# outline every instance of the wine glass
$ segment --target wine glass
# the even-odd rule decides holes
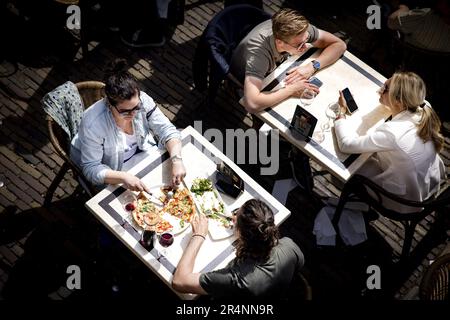
[[[174,235],[172,232],[166,231],[158,235],[158,241],[161,246],[163,249],[159,251],[159,254],[158,261],[161,257],[166,256],[167,256],[167,248],[173,244],[174,240]]]
[[[120,201],[125,212],[129,215],[137,206],[137,197],[132,192],[128,191],[121,197]],[[126,222],[126,217],[125,219],[122,215],[122,222],[121,224],[122,228],[124,226]]]
[[[339,115],[340,109],[340,107],[338,103],[337,102],[333,102],[328,105],[325,111],[326,117],[327,115],[328,120],[327,122],[322,124],[321,127],[323,131],[329,131],[329,130],[331,127],[331,121],[335,119]]]
[[[306,107],[312,104],[313,101],[317,94],[313,90],[309,89],[304,89],[300,96],[300,100],[303,106]]]
[[[320,143],[322,143],[325,139],[325,135],[323,131],[324,130],[319,130],[314,132],[312,138],[315,142]]]

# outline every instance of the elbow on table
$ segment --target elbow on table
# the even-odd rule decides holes
[[[244,96],[244,106],[247,112],[251,114],[254,114],[258,112],[262,109],[262,106],[259,105],[255,102],[250,99],[249,99]]]
[[[184,293],[186,292],[184,283],[183,282],[179,277],[175,276],[174,277],[171,285],[173,289],[177,291],[177,292]]]
[[[339,44],[338,48],[339,52],[339,56],[343,55],[347,49],[347,44],[341,39],[340,38],[338,44]]]

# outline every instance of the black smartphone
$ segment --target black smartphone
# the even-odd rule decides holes
[[[351,114],[357,110],[358,108],[358,107],[349,89],[348,88],[344,88],[346,89],[342,90],[343,95],[346,101],[349,113]]]
[[[316,77],[312,77],[308,79],[308,82],[317,86],[317,87],[321,87],[323,83],[323,82]]]

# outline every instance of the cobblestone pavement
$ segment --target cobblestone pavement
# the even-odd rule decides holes
[[[85,198],[75,192],[78,183],[68,173],[56,191],[51,208],[43,209],[43,197],[62,164],[62,160],[56,155],[49,141],[44,114],[40,101],[45,94],[66,81],[101,80],[104,66],[115,57],[127,58],[131,67],[130,71],[141,81],[143,89],[153,97],[167,117],[180,128],[193,124],[194,120],[202,120],[203,129],[249,128],[253,121],[224,91],[220,91],[213,110],[203,110],[204,95],[193,88],[191,65],[199,37],[210,19],[224,7],[222,1],[203,1],[187,0],[183,22],[167,33],[170,40],[162,48],[144,49],[130,49],[122,44],[117,34],[110,31],[101,23],[90,25],[89,55],[83,58],[74,34],[64,30],[53,30],[54,34],[26,28],[13,9],[8,9],[6,23],[17,31],[14,37],[9,36],[0,71],[0,200],[0,296],[39,295],[53,299],[102,295],[111,296],[133,292],[143,292],[151,285],[152,291],[174,297],[173,293],[142,268],[138,260],[112,238],[84,209]],[[390,261],[398,255],[402,239],[402,226],[381,218],[371,223],[370,235],[375,239],[363,247],[346,250],[317,248],[311,231],[315,215],[322,205],[321,197],[339,196],[340,185],[328,174],[316,176],[314,190],[316,197],[307,197],[298,187],[289,194],[287,205],[293,215],[282,225],[282,233],[291,236],[305,253],[307,263],[304,271],[312,285],[315,298],[351,297],[373,299],[416,299],[418,283],[426,266],[445,249],[448,235],[439,235],[403,284],[396,287],[394,293],[388,290],[375,293],[363,290],[365,279],[365,267],[370,263],[379,263],[390,268]],[[347,39],[349,50],[385,75],[389,75],[394,68],[382,47],[368,51],[378,35],[364,30],[367,4],[363,1],[351,6],[331,6],[319,11],[317,4],[302,8],[314,24]],[[65,268],[74,261],[83,266],[89,276],[83,293],[72,293],[65,288]],[[281,147],[281,170],[276,176],[264,177],[258,175],[255,165],[241,166],[270,192],[276,179],[285,178],[290,174],[287,156],[288,146]],[[428,234],[434,218],[430,217],[418,227],[414,244]],[[270,13],[287,4],[279,1],[264,1],[264,9]],[[442,156],[449,171],[450,157],[448,136]],[[321,170],[319,165],[311,161],[314,173]],[[24,277],[28,269],[35,273]],[[117,251],[99,250],[106,247]]]

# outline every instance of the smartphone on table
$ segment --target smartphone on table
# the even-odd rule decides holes
[[[317,86],[317,87],[321,87],[323,83],[323,82],[316,77],[314,77],[314,76],[310,78],[309,77],[308,82]]]
[[[358,107],[349,89],[347,88],[345,88],[342,92],[347,104],[348,110],[349,113],[351,114],[357,110],[358,110]]]

